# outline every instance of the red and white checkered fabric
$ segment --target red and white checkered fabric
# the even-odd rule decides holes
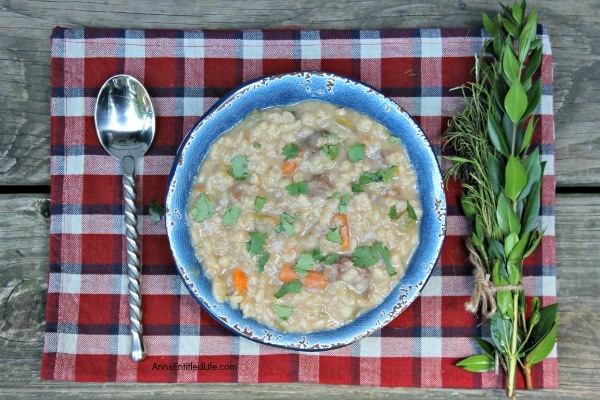
[[[448,188],[448,229],[441,260],[420,296],[404,313],[378,333],[346,347],[318,353],[291,351],[260,345],[230,333],[207,314],[189,294],[175,271],[163,224],[153,224],[147,216],[151,199],[162,200],[174,154],[187,131],[216,100],[240,83],[263,75],[302,70],[322,70],[357,78],[387,94],[415,118],[439,155],[441,138],[449,116],[464,106],[459,92],[449,90],[472,79],[470,72],[483,40],[481,30],[437,29],[351,31],[284,30],[270,31],[210,31],[71,29],[56,28],[52,33],[51,108],[51,216],[50,263],[45,342],[41,375],[45,379],[80,381],[195,382],[300,382],[386,386],[493,388],[502,386],[502,378],[491,373],[473,374],[454,366],[456,361],[477,351],[471,336],[490,333],[463,309],[474,285],[463,241],[470,230],[456,203],[460,188],[455,183]],[[141,213],[139,225],[141,247],[144,336],[148,357],[138,364],[129,359],[128,304],[120,164],[102,149],[95,133],[93,109],[97,92],[106,78],[119,73],[131,74],[143,82],[152,97],[157,117],[157,136],[147,156],[138,163],[136,184]],[[540,27],[544,48],[541,77],[543,94],[534,144],[539,146],[546,163],[539,223],[547,229],[540,248],[524,263],[526,293],[540,296],[544,305],[555,302],[554,157],[552,88],[552,60],[548,32]],[[557,351],[532,370],[535,388],[557,388]]]

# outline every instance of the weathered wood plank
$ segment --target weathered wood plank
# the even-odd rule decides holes
[[[455,396],[468,399],[483,398],[504,398],[504,391],[444,390],[429,390],[293,384],[278,385],[274,384],[256,385],[209,384],[195,385],[79,384],[39,380],[40,361],[43,344],[44,303],[47,286],[48,251],[48,202],[43,195],[0,195],[0,314],[0,357],[8,367],[0,369],[0,397],[9,396],[13,398],[47,395],[50,390],[54,396],[81,398],[129,398],[153,396],[187,399],[207,398],[222,399],[235,397],[252,398],[281,398],[299,396],[309,399],[340,397],[355,399],[367,397],[415,399],[419,398],[441,399]],[[561,388],[556,391],[536,391],[527,393],[528,397],[543,398],[551,397],[568,399],[595,397],[600,387],[600,377],[597,372],[600,367],[600,319],[597,312],[600,305],[600,269],[596,268],[600,254],[600,195],[559,195],[556,208],[557,213],[558,297],[561,318],[559,330],[559,375]]]
[[[90,0],[86,2],[74,1],[36,1],[15,0],[3,1],[0,15],[0,114],[0,185],[47,185],[49,181],[49,93],[50,30],[56,25],[69,26],[205,29],[267,28],[299,26],[313,28],[360,28],[480,26],[481,12],[495,13],[500,7],[486,0],[464,1],[425,0],[414,4],[407,2],[341,0],[336,2],[315,1],[309,2],[260,0],[163,2],[145,0],[132,2]],[[600,114],[594,110],[600,102],[600,29],[597,23],[600,13],[596,0],[581,0],[575,3],[555,0],[529,2],[540,5],[541,21],[551,27],[554,51],[555,73],[555,100],[557,145],[557,183],[561,186],[592,186],[600,184],[600,158],[596,156],[600,150]]]

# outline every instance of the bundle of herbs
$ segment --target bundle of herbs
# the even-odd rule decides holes
[[[474,313],[480,307],[489,324],[491,340],[475,338],[483,353],[461,360],[457,365],[469,371],[479,372],[502,368],[506,375],[507,397],[515,397],[516,375],[518,368],[522,370],[527,388],[532,388],[531,367],[546,358],[554,348],[557,332],[557,304],[541,308],[539,298],[535,297],[527,304],[522,281],[523,260],[535,250],[544,235],[537,225],[540,203],[540,193],[545,163],[541,161],[539,148],[531,145],[536,125],[534,112],[541,102],[541,82],[536,73],[542,60],[542,43],[536,36],[538,18],[535,9],[526,14],[526,1],[507,6],[501,4],[503,11],[494,18],[483,15],[483,26],[491,36],[475,60],[475,82],[464,85],[462,89],[467,105],[466,109],[452,118],[445,136],[445,145],[451,147],[453,155],[448,157],[452,164],[445,178],[456,178],[463,186],[460,203],[474,230],[466,242],[470,260],[474,265],[475,289],[471,301],[466,304],[467,310]]]

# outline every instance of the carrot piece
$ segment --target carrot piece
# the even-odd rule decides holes
[[[281,166],[281,170],[284,175],[292,175],[296,170],[298,166],[297,162],[292,160],[288,160],[283,162]]]
[[[340,235],[342,239],[341,247],[342,251],[346,251],[350,249],[351,239],[351,235],[349,223],[347,214],[335,214],[333,218],[335,223],[341,224],[340,231]]]
[[[300,278],[299,277],[299,276],[291,264],[284,264],[284,265],[281,270],[278,277],[281,282],[287,283]]]
[[[246,273],[240,268],[237,268],[233,270],[232,275],[232,282],[236,290],[241,294],[245,294],[247,290],[248,282],[248,277]]]
[[[320,289],[325,289],[328,284],[328,280],[324,276],[322,272],[312,270],[308,272],[306,276],[302,280],[303,286],[306,287]]]

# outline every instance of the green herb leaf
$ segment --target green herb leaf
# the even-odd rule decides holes
[[[501,313],[495,313],[490,319],[490,332],[493,343],[498,352],[504,355],[508,355],[510,350],[511,336],[512,329],[510,319],[504,319]]]
[[[256,142],[252,142],[254,143],[252,144],[255,149],[260,149],[262,145],[259,143],[255,141]]]
[[[339,151],[339,147],[336,145],[331,145],[325,144],[321,149],[323,154],[328,157],[332,160],[334,160],[337,158]]]
[[[501,125],[497,118],[493,114],[489,114],[487,120],[487,128],[489,134],[490,140],[494,146],[494,148],[498,151],[503,155],[507,157],[510,153]]]
[[[331,253],[326,256],[322,260],[324,264],[331,265],[337,263],[340,259],[340,255],[336,253]]]
[[[215,210],[211,204],[206,194],[204,192],[199,198],[190,213],[196,222],[201,222],[210,218],[215,214]]]
[[[545,359],[552,351],[555,345],[557,337],[557,324],[554,324],[546,336],[541,340],[538,343],[526,356],[526,361],[528,365],[532,365],[537,363]]]
[[[393,144],[402,144],[402,140],[401,138],[396,136],[392,134],[391,133],[388,137],[388,141]]]
[[[514,201],[518,199],[519,195],[525,186],[528,178],[527,173],[524,168],[519,159],[511,155],[508,160],[507,165],[505,171],[505,193],[508,198]]]
[[[223,221],[223,225],[227,227],[231,226],[236,222],[239,217],[241,213],[241,209],[239,206],[233,205],[227,210],[228,211],[224,214]]]
[[[387,271],[390,277],[397,273],[395,269],[392,265],[390,259],[390,253],[389,249],[380,242],[378,241],[377,241],[373,243],[373,247],[375,248],[381,257],[384,262]]]
[[[495,366],[495,362],[494,358],[486,354],[482,354],[478,355],[475,355],[459,361],[456,365],[468,371],[473,372],[483,372],[493,370]]]
[[[231,167],[230,172],[233,177],[238,180],[243,180],[249,177],[248,162],[248,158],[245,156],[240,154],[233,157],[230,163]]]
[[[257,268],[259,273],[262,273],[264,270],[264,268],[270,257],[269,253],[265,251],[262,251],[264,252],[260,254],[257,260]]]
[[[481,338],[475,337],[473,338],[485,354],[491,357],[494,357],[494,348],[492,344]]]
[[[542,56],[542,48],[538,47],[530,55],[528,63],[525,67],[523,71],[522,78],[524,82],[530,79],[538,69],[541,62]]]
[[[541,89],[541,79],[537,79],[536,81],[528,91],[526,95],[528,104],[524,112],[524,117],[528,116],[536,110],[540,103],[542,94]]]
[[[301,215],[300,213],[295,213],[293,216],[287,213],[283,213],[280,217],[279,224],[275,228],[275,233],[278,234],[285,231],[287,236],[290,237],[295,233],[295,230],[293,224],[299,220]]]
[[[367,245],[357,247],[352,258],[352,262],[356,267],[363,268],[370,267],[374,265],[378,262],[379,258],[378,254],[376,250],[373,246],[365,246]]]
[[[529,194],[526,199],[525,205],[522,218],[523,222],[521,233],[522,234],[531,230],[536,226],[540,208],[540,192],[543,174],[545,163],[542,163],[540,174],[540,178],[538,180],[533,186]]]
[[[388,214],[391,220],[395,221],[396,220],[400,217],[400,214],[398,213],[396,205],[394,205],[390,207],[390,210]]]
[[[261,255],[265,251],[263,247],[266,241],[267,235],[263,232],[249,232],[249,236],[250,240],[246,244],[247,250],[250,255]]]
[[[358,143],[360,144],[356,144],[348,146],[348,154],[349,160],[353,163],[363,160],[365,155],[364,148],[365,150],[365,146],[366,145]]]
[[[515,212],[511,206],[506,196],[501,192],[498,198],[498,202],[496,212],[496,217],[499,227],[506,235],[512,232],[519,233],[521,229],[521,225],[519,220]]]
[[[526,129],[520,151],[521,154],[525,153],[528,148],[529,148],[534,131],[536,123],[535,122],[535,118],[531,117],[529,121]]]
[[[258,196],[255,199],[254,204],[254,208],[257,213],[261,211],[263,208],[266,202],[266,198]]]
[[[286,191],[292,196],[297,196],[301,194],[307,195],[309,193],[308,188],[308,183],[305,181],[298,181],[300,182],[293,183],[286,186],[285,187]]]
[[[297,157],[299,153],[300,150],[297,144],[288,144],[283,146],[282,151],[282,155],[284,155],[286,160],[292,159]]]
[[[397,172],[397,167],[395,166],[391,166],[391,167],[385,170],[378,170],[377,173],[378,176],[382,182],[387,182],[391,181]]]
[[[340,138],[339,137],[337,134],[326,131],[323,131],[322,136],[322,137],[326,138],[330,138],[335,139],[339,141]]]
[[[342,242],[342,238],[340,234],[340,229],[338,228],[331,228],[328,234],[327,235],[327,240],[332,242],[341,244]]]
[[[510,88],[505,98],[504,103],[504,107],[508,116],[514,123],[518,123],[523,116],[527,108],[528,104],[527,95],[520,82],[521,81],[515,81]]]
[[[532,333],[528,341],[526,350],[527,352],[537,345],[551,330],[558,320],[557,313],[558,304],[553,304],[539,310],[539,320],[535,327],[532,329]]]
[[[162,217],[163,217],[165,212],[164,207],[155,200],[154,199],[150,201],[149,208],[149,212],[150,220],[155,224],[159,222]]]
[[[494,194],[498,195],[500,192],[502,186],[504,186],[504,174],[501,172],[505,170],[503,166],[501,161],[492,154],[489,154],[487,158],[487,176],[492,186]]]
[[[512,45],[506,44],[503,55],[503,71],[510,84],[515,81],[520,79],[520,73],[521,65],[519,61],[516,57],[513,50]]]
[[[407,210],[409,218],[416,221],[418,220],[418,217],[414,209],[408,200],[407,200],[406,204],[407,206]]]
[[[513,249],[516,244],[518,243],[519,239],[518,234],[513,232],[506,236],[504,243],[504,251],[506,255],[509,255]]]
[[[541,165],[539,153],[539,149],[537,146],[526,158],[523,163],[523,167],[526,173],[527,181],[517,200],[521,200],[528,196],[531,191],[533,187],[541,178]]]
[[[285,321],[286,320],[290,317],[293,312],[294,308],[292,307],[284,306],[276,304],[272,305],[278,319],[281,320]]]
[[[302,282],[299,280],[293,280],[291,281],[283,284],[279,291],[273,296],[278,299],[289,293],[300,292],[300,291],[302,287]]]
[[[313,269],[316,263],[315,259],[313,257],[312,253],[307,252],[303,252],[300,256],[295,265],[293,269],[297,272],[300,277],[305,277],[309,271]]]
[[[349,194],[343,194],[341,198],[340,197],[340,201],[338,209],[340,214],[345,214],[348,212],[347,207],[351,199],[351,195]]]
[[[487,14],[483,13],[482,17],[485,30],[492,36],[496,35],[498,28],[496,24]]]

